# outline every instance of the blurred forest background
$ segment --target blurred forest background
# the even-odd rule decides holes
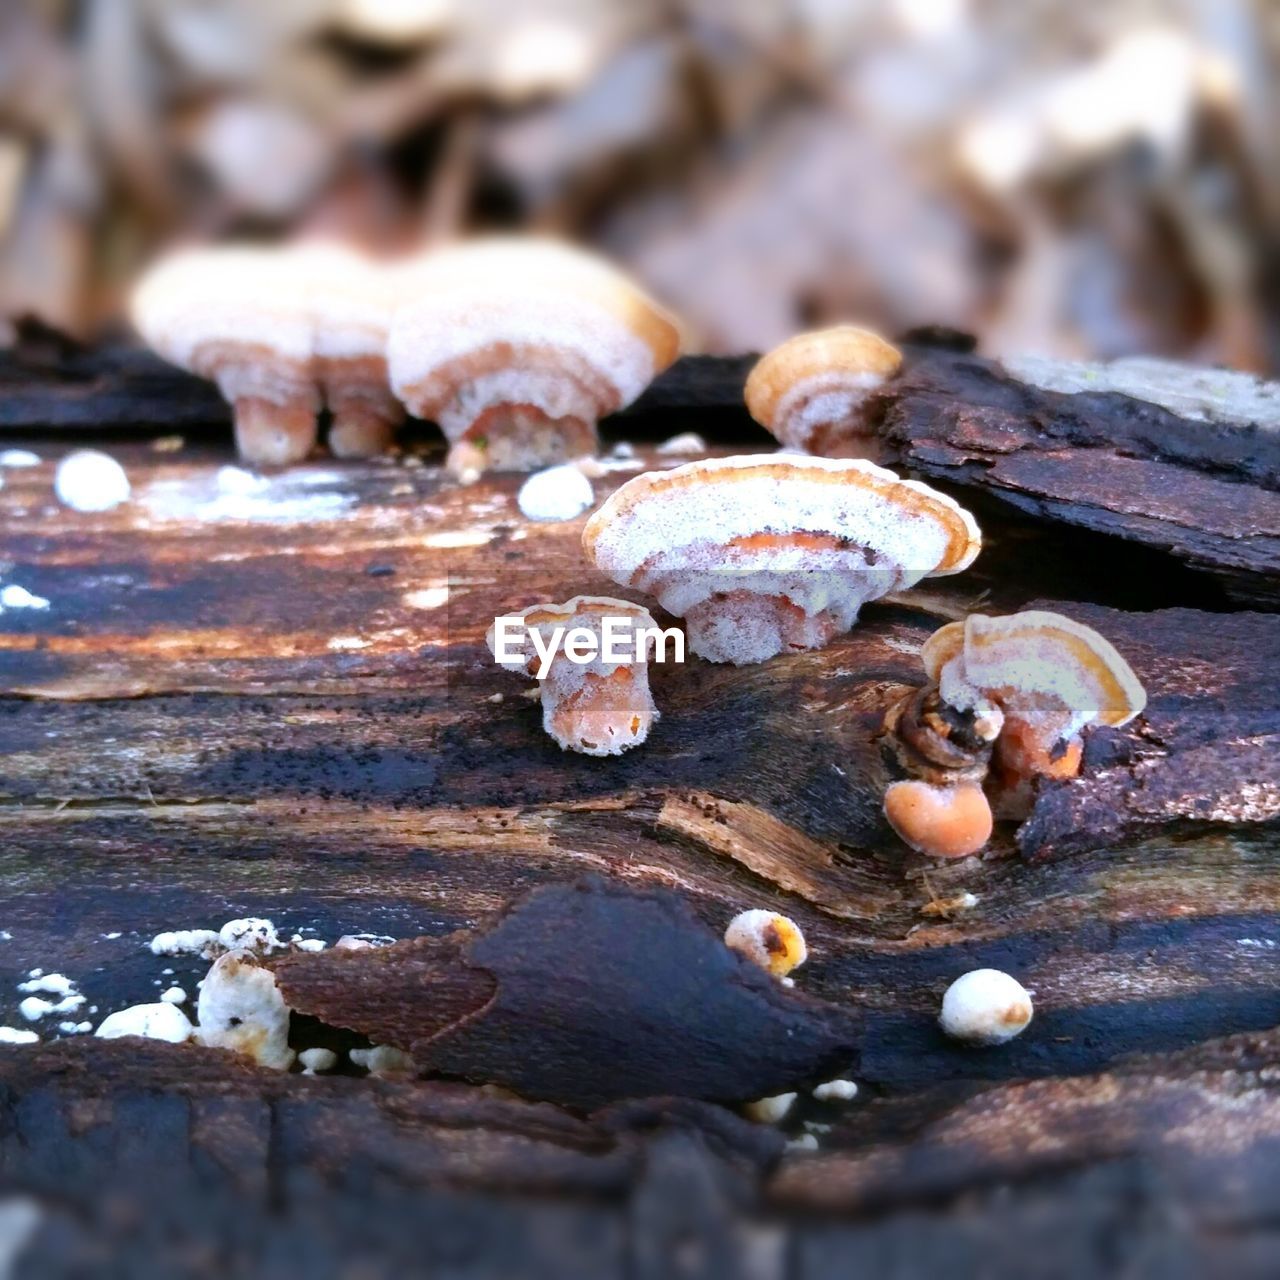
[[[1280,129],[1275,128],[1280,6],[1267,0],[780,0],[0,0],[0,346],[28,316],[81,339],[120,325],[122,297],[140,269],[168,244],[333,231],[384,252],[401,252],[479,229],[536,228],[600,247],[686,317],[701,349],[734,353],[768,347],[798,328],[849,317],[892,331],[937,322],[976,330],[987,349],[1092,357],[1147,351],[1268,371],[1280,366]]]

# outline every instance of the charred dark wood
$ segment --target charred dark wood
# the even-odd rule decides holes
[[[675,895],[664,891],[643,892],[596,878],[538,890],[472,938],[416,941],[381,949],[288,957],[277,965],[277,980],[291,1008],[411,1051],[424,1072],[507,1086],[521,1095],[585,1109],[616,1100],[668,1094],[705,1101],[744,1102],[820,1081],[850,1067],[856,1051],[854,1023],[847,1013],[792,991],[722,944]]]

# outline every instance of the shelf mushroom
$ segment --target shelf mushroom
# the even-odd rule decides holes
[[[879,459],[880,451],[872,430],[869,412],[876,392],[902,366],[901,352],[877,335],[855,326],[845,325],[796,335],[764,355],[748,375],[744,396],[750,415],[786,446],[824,456]]]
[[[590,518],[583,532],[583,549],[591,561],[619,583],[651,594],[670,612],[685,619],[689,648],[707,660],[740,664],[760,662],[783,652],[819,648],[852,625],[862,604],[914,584],[923,577],[959,572],[970,564],[980,548],[980,533],[971,515],[947,496],[867,462],[784,455],[756,455],[696,461],[668,471],[641,474],[624,485]]]
[[[604,597],[577,596],[561,604],[538,604],[496,620],[485,639],[498,664],[508,669],[539,676],[544,729],[562,748],[594,756],[617,755],[644,742],[659,713],[653,701],[648,680],[648,664],[656,625],[648,610],[629,601]],[[610,656],[610,644],[616,648],[617,661]],[[580,632],[580,642],[575,649],[575,633]]]
[[[1079,732],[1092,724],[1123,725],[1142,712],[1147,693],[1124,658],[1096,630],[1049,611],[1029,610],[1002,617],[975,614],[939,629],[926,643],[921,654],[928,674],[937,684],[940,697],[950,706],[970,712],[996,739],[992,770],[1006,791],[1004,807],[1011,815],[1026,807],[1030,782],[1037,776],[1071,778],[1079,772],[1082,750]]]
[[[337,457],[367,457],[385,453],[406,413],[389,386],[386,355],[387,338],[397,292],[396,269],[335,243],[303,243],[291,251],[303,276],[313,334],[313,355],[318,386],[332,417],[328,438],[329,450]]]
[[[240,456],[257,465],[281,465],[303,459],[315,445],[320,398],[314,373],[312,330],[301,273],[295,258],[276,248],[222,247],[184,251],[161,262],[143,278],[132,300],[133,323],[149,345],[165,360],[213,381],[233,408],[236,439]]]
[[[553,241],[495,237],[425,254],[410,274],[390,331],[388,355],[392,387],[413,413],[436,422],[452,444],[448,466],[457,473],[491,469],[528,470],[596,451],[598,419],[630,403],[679,353],[679,332],[673,319],[605,261]]]
[[[332,448],[340,456],[358,456],[383,450],[404,413],[387,385],[384,349],[392,302],[391,272],[349,249],[332,244],[312,243],[277,248],[230,246],[188,250],[164,259],[143,278],[132,299],[133,322],[147,343],[167,361],[213,381],[232,406],[239,455],[254,465],[284,465],[305,459],[317,441],[317,416],[326,402],[333,412]]]

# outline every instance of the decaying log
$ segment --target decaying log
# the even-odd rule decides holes
[[[1213,417],[1186,418],[1161,405],[1113,391],[1047,391],[1008,372],[999,363],[947,345],[908,347],[903,371],[886,389],[882,430],[891,465],[900,465],[931,479],[982,492],[1042,520],[1110,535],[1169,553],[1183,563],[1215,576],[1237,600],[1275,604],[1280,596],[1280,430],[1249,417],[1267,397],[1259,393],[1245,398],[1234,419],[1229,399]]]
[[[409,942],[385,948],[288,957],[277,964],[277,981],[291,1008],[410,1051],[423,1072],[503,1085],[521,1095],[584,1109],[621,1099],[670,1095],[719,1102],[745,1102],[825,1079],[851,1066],[857,1040],[850,1015],[787,988],[726,946],[673,893],[611,885],[595,877],[570,885],[541,888],[473,937]]]
[[[1004,501],[981,507],[986,547],[972,570],[870,608],[857,628],[828,649],[751,668],[654,668],[661,719],[645,748],[608,761],[563,754],[545,736],[523,682],[492,666],[482,636],[498,611],[611,587],[580,559],[580,521],[535,525],[518,512],[515,476],[461,488],[418,460],[314,464],[257,482],[234,472],[228,444],[195,444],[176,454],[112,443],[134,486],[131,501],[106,514],[71,513],[52,497],[53,464],[70,442],[52,432],[10,438],[40,455],[40,466],[6,469],[0,495],[0,576],[50,603],[0,613],[0,1024],[22,1026],[17,987],[34,967],[75,978],[93,1020],[175,983],[193,995],[208,961],[151,954],[153,934],[256,914],[329,942],[352,931],[426,940],[391,948],[402,985],[364,986],[357,1024],[378,1034],[403,1015],[428,964],[529,891],[599,873],[610,883],[675,893],[716,936],[743,906],[770,906],[798,920],[811,948],[797,988],[846,1012],[858,1025],[860,1099],[844,1111],[801,1097],[786,1135],[824,1124],[814,1157],[708,1103],[624,1102],[585,1117],[444,1082],[267,1074],[198,1048],[75,1041],[0,1050],[0,1185],[46,1198],[35,1258],[85,1273],[102,1254],[232,1275],[264,1243],[326,1278],[345,1243],[372,1275],[413,1273],[425,1233],[476,1260],[474,1274],[663,1275],[663,1247],[693,1237],[730,1273],[821,1280],[857,1267],[1025,1277],[1028,1252],[1061,1258],[1070,1275],[1105,1274],[1118,1255],[1134,1275],[1175,1275],[1174,1263],[1246,1276],[1276,1208],[1259,1172],[1275,1141],[1273,1034],[1212,1046],[1209,1038],[1279,1025],[1280,861],[1276,857],[1277,638],[1271,614],[1226,612],[1210,578],[1183,572],[1182,557],[1205,568],[1219,533],[1193,551],[1051,512],[1055,537]],[[919,645],[944,620],[1032,606],[1057,608],[1102,630],[1131,661],[1151,693],[1147,714],[1123,730],[1092,733],[1082,780],[1045,787],[1020,837],[1002,830],[987,859],[937,866],[901,849],[879,814],[887,766],[875,734],[885,702],[921,680]],[[941,992],[961,971],[986,964],[1016,973],[1036,995],[1036,1018],[1022,1038],[981,1053],[945,1040],[935,1023]],[[1193,458],[1194,436],[1169,433],[1168,457],[1136,437],[1127,452],[1253,494],[1248,452]],[[456,987],[435,1014],[498,989],[493,976],[450,969]],[[207,1222],[214,1244],[174,1259],[167,1231]],[[675,406],[628,420],[639,439],[673,434]],[[989,482],[969,463],[953,469],[960,497],[982,498]],[[283,961],[299,982],[340,962],[322,954]],[[1267,601],[1266,568],[1219,571]],[[598,501],[633,472],[618,469],[594,481]],[[1069,456],[1107,453],[1082,437],[1061,447]],[[161,395],[144,421],[177,423]],[[635,470],[674,461],[641,448]]]
[[[1088,737],[1082,778],[1045,785],[1029,818],[1016,834],[1023,855],[1037,857],[1108,845],[1175,824],[1250,824],[1280,818],[1280,630],[1275,615],[1249,612],[1215,615],[1177,608],[1141,615],[1077,604],[1068,612],[1107,636],[1123,651],[1149,692],[1148,705],[1139,720],[1124,730],[1100,729]]]
[[[815,1106],[805,1113],[823,1126],[822,1152],[780,1154],[778,1136],[719,1110],[655,1103],[574,1117],[556,1108],[435,1081],[303,1078],[250,1067],[221,1052],[142,1042],[81,1042],[0,1054],[0,1159],[5,1187],[36,1198],[24,1264],[28,1274],[98,1273],[106,1257],[121,1274],[196,1277],[252,1273],[265,1252],[286,1271],[328,1277],[357,1264],[376,1277],[451,1261],[476,1276],[537,1277],[564,1269],[605,1279],[666,1274],[673,1256],[689,1259],[686,1274],[822,1280],[873,1264],[901,1275],[929,1274],[945,1262],[948,1273],[964,1277],[1040,1275],[1036,1259],[1048,1250],[1055,1275],[1148,1277],[1271,1274],[1274,1218],[1280,1207],[1272,1154],[1280,1137],[1276,1033],[1213,1040],[1182,1052],[1128,1059],[1099,1074],[983,1087],[963,1085],[871,1099],[843,1113]]]

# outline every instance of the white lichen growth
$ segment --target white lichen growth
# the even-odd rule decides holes
[[[85,997],[77,991],[75,982],[58,973],[44,975],[40,969],[31,970],[30,979],[18,985],[19,992],[30,993],[19,1003],[19,1012],[28,1021],[35,1021],[52,1014],[72,1013],[85,1003]],[[51,995],[57,999],[44,998]]]
[[[356,1048],[349,1051],[349,1058],[354,1065],[365,1069],[373,1076],[394,1076],[413,1073],[415,1068],[412,1058],[407,1052],[396,1047],[387,1045],[374,1045],[367,1049]]]
[[[33,594],[25,588],[16,584],[9,584],[0,589],[0,609],[22,609],[47,610],[50,606],[50,602],[47,598]]]
[[[211,948],[218,943],[219,936],[217,932],[209,929],[191,929],[185,930],[166,931],[156,935],[149,944],[150,951],[156,955],[174,956],[188,954],[200,955],[208,958],[211,954]]]
[[[321,1047],[315,1047],[301,1051],[298,1055],[298,1061],[303,1066],[303,1075],[314,1075],[318,1073],[332,1070],[337,1065],[338,1059],[337,1054],[332,1050]]]
[[[788,1115],[798,1096],[794,1091],[749,1102],[743,1105],[743,1113],[748,1119],[761,1124],[778,1124]]]
[[[858,1085],[854,1082],[840,1077],[823,1083],[815,1087],[812,1091],[813,1098],[822,1102],[850,1102],[858,1095]]]
[[[1020,1034],[1033,1018],[1032,996],[1016,979],[999,970],[986,968],[967,972],[948,987],[942,1002],[939,1024],[948,1036],[971,1044],[994,1045],[1004,1043]]]

